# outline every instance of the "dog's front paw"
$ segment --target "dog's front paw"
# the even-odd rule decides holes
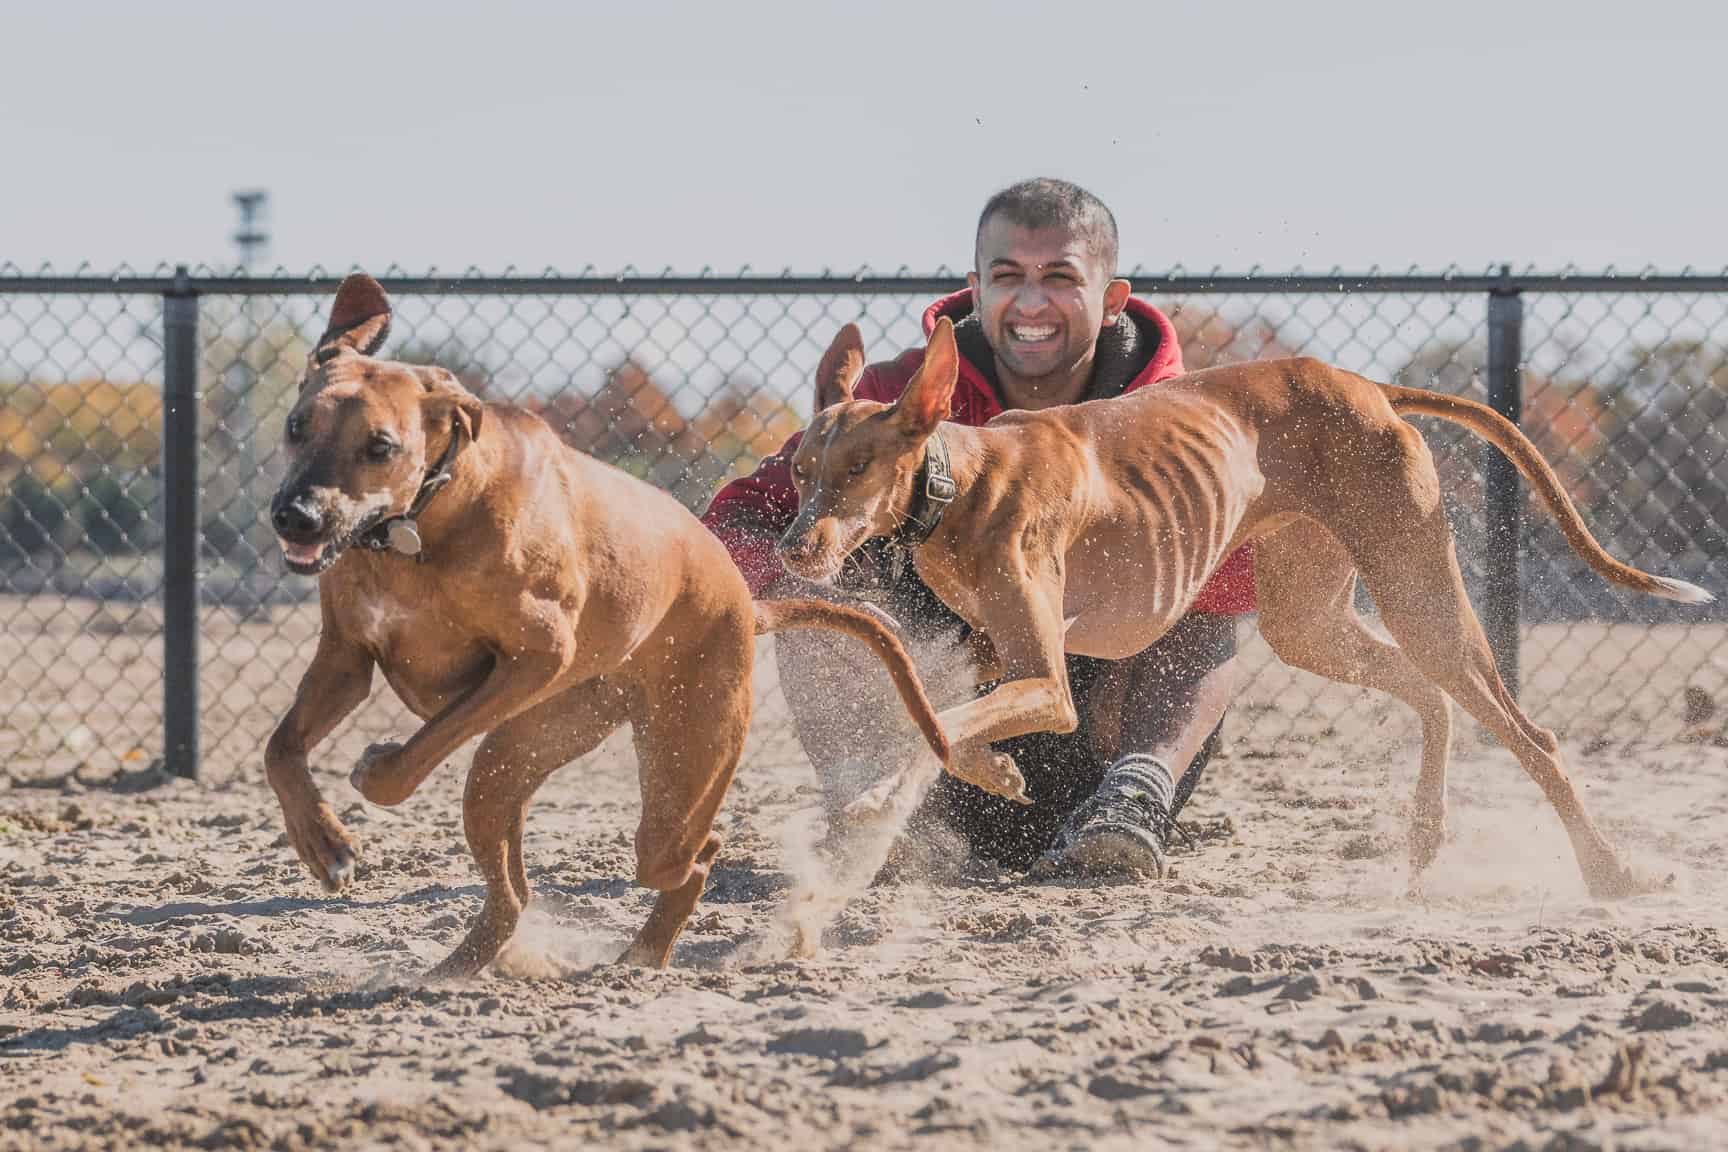
[[[1640,868],[1624,864],[1611,853],[1606,853],[1602,858],[1592,861],[1585,869],[1586,886],[1591,896],[1599,900],[1613,900],[1670,890],[1675,887],[1678,878],[1673,874],[1657,875]]]
[[[1025,790],[1025,780],[1011,756],[983,746],[956,750],[947,768],[949,774],[992,794],[1008,798],[1022,805],[1028,805],[1032,803]]]
[[[1418,820],[1412,824],[1409,840],[1412,875],[1419,875],[1431,866],[1450,837],[1445,819],[1442,815],[1438,820]]]
[[[412,789],[404,786],[404,773],[402,763],[402,744],[395,742],[370,744],[361,755],[350,775],[350,784],[369,802],[382,806],[393,806],[401,803],[411,795]]]
[[[353,877],[359,856],[358,841],[343,825],[326,804],[321,802],[306,816],[289,815],[287,823],[287,835],[290,843],[313,876],[329,894],[339,893]]]

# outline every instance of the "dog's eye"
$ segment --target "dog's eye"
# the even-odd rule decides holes
[[[855,476],[861,475],[869,466],[870,461],[866,458],[854,462],[848,469],[848,475]]]
[[[384,436],[375,436],[369,440],[366,449],[366,456],[372,461],[383,461],[388,459],[395,453],[397,446],[393,440]]]
[[[288,417],[285,428],[285,434],[289,443],[297,444],[302,442],[305,438],[306,430],[306,422],[304,416],[297,414]]]
[[[792,467],[792,471],[795,477],[799,479],[808,479],[809,473],[807,468],[802,462],[795,462]]]

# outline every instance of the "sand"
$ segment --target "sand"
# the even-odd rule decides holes
[[[1721,862],[1728,798],[1728,738],[1695,699],[1716,694],[1721,630],[1670,628],[1664,660],[1629,670],[1623,655],[1647,630],[1554,630],[1536,639],[1548,671],[1531,674],[1534,715],[1562,731],[1564,752],[1600,823],[1648,871],[1675,877],[1668,891],[1610,904],[1587,898],[1556,819],[1510,758],[1461,720],[1451,796],[1453,837],[1417,898],[1409,895],[1404,836],[1417,759],[1412,727],[1395,707],[1273,668],[1258,678],[1229,722],[1226,747],[1187,814],[1197,839],[1165,882],[1038,882],[967,863],[950,843],[922,842],[831,920],[815,958],[789,958],[785,913],[816,831],[814,780],[790,739],[770,657],[763,660],[756,737],[721,820],[728,847],[668,972],[611,967],[651,900],[629,880],[637,784],[627,738],[554,777],[530,816],[527,852],[538,901],[501,967],[464,986],[423,988],[412,979],[456,943],[481,894],[460,830],[460,759],[397,810],[364,806],[345,780],[357,744],[407,723],[377,704],[316,762],[323,787],[364,843],[357,883],[341,898],[324,897],[293,857],[258,762],[262,740],[292,689],[304,619],[282,612],[205,645],[244,654],[206,685],[225,710],[208,731],[205,781],[164,781],[135,760],[72,762],[41,737],[61,698],[12,710],[9,787],[0,782],[0,1148],[766,1148],[1701,1148],[1728,1142],[1728,922]],[[146,666],[136,708],[149,708],[154,683]]]

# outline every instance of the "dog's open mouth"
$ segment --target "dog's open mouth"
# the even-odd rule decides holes
[[[351,545],[388,517],[388,508],[379,508],[366,516],[349,532],[312,542],[293,542],[278,535],[278,542],[282,550],[285,566],[295,575],[314,576],[328,570]]]
[[[308,574],[322,570],[325,565],[326,554],[334,551],[324,540],[309,544],[294,543],[278,537],[286,565],[290,570],[302,574]]]
[[[812,553],[782,546],[780,555],[784,566],[795,575],[819,584],[830,584],[847,568],[847,560],[871,537],[867,525],[852,533],[850,539],[840,546],[832,546]]]
[[[785,567],[794,575],[817,584],[830,584],[843,570],[843,561],[830,555],[820,559],[797,562],[790,559],[783,560]]]
[[[330,567],[345,549],[345,542],[323,540],[311,543],[296,543],[278,537],[286,568],[296,574],[306,576],[318,575]]]

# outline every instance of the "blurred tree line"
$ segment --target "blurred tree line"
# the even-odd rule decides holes
[[[1593,531],[1616,556],[1661,574],[1698,580],[1721,566],[1728,510],[1728,347],[1707,342],[1677,341],[1625,347],[1587,377],[1526,371],[1524,427],[1583,511]],[[0,382],[0,564],[52,567],[73,557],[125,555],[159,546],[160,396],[155,384],[86,378],[62,383]],[[614,365],[597,387],[544,390],[544,380],[521,396],[501,395],[493,384],[505,364],[452,339],[441,343],[405,342],[391,354],[410,362],[442,364],[487,399],[513,400],[541,414],[568,443],[671,492],[691,510],[701,511],[718,485],[777,448],[808,419],[807,392],[784,400],[755,380],[729,376],[697,408],[673,402],[678,381],[661,378],[633,357]],[[280,468],[275,454],[309,346],[297,326],[279,314],[245,314],[207,308],[201,453],[205,548],[246,568],[272,552],[261,514]],[[1544,512],[1532,505],[1526,517],[1526,607],[1529,618],[1640,615],[1647,610],[1610,591],[1573,556]],[[1434,452],[1473,597],[1480,597],[1482,447],[1469,434],[1436,421],[1418,421]],[[1234,318],[1202,306],[1171,306],[1188,367],[1296,354],[1273,322],[1262,317]],[[1396,382],[1484,399],[1484,346],[1478,342],[1424,344],[1395,375]]]

